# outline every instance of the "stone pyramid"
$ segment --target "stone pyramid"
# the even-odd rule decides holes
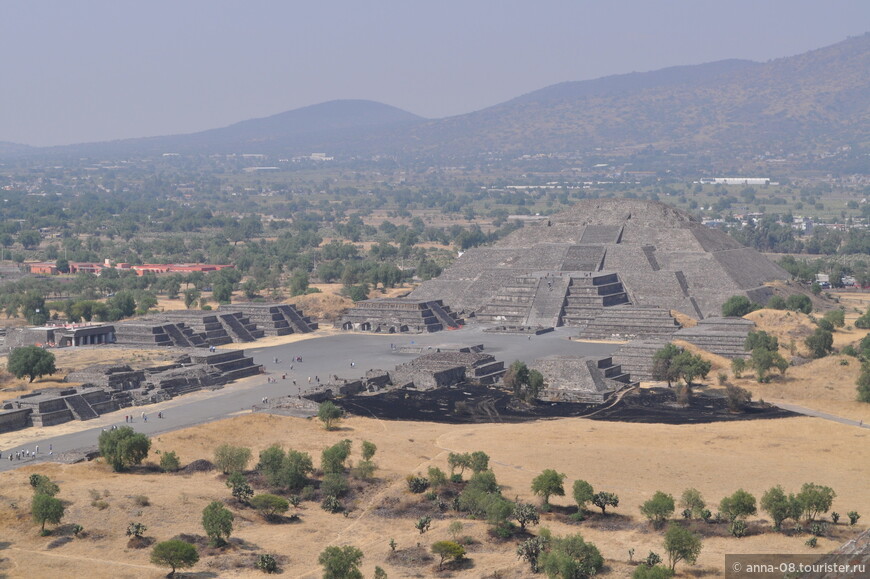
[[[466,315],[483,312],[487,321],[498,321],[498,308],[505,308],[504,322],[520,324],[526,307],[526,324],[545,317],[560,325],[574,288],[581,284],[610,287],[607,291],[624,292],[626,299],[608,299],[604,295],[598,304],[584,304],[585,308],[653,306],[679,311],[697,319],[721,315],[721,305],[732,295],[741,294],[764,304],[772,294],[764,283],[791,277],[787,272],[754,250],[741,245],[724,232],[707,227],[687,213],[659,202],[630,199],[596,199],[582,201],[567,211],[517,230],[491,247],[472,248],[460,257],[437,278],[424,283],[408,297],[423,300],[440,299],[453,310]],[[614,285],[613,274],[617,277],[623,288]]]

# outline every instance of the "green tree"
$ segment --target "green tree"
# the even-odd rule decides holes
[[[786,308],[790,310],[807,314],[811,313],[813,309],[812,301],[808,296],[801,294],[792,294],[786,300]]]
[[[248,504],[254,492],[244,475],[240,472],[232,472],[226,480],[226,486],[231,489],[232,496],[243,504]]]
[[[543,376],[538,370],[530,370],[525,363],[518,360],[511,364],[502,379],[504,386],[512,392],[515,397],[527,401],[535,399],[543,388]]]
[[[594,494],[593,486],[584,480],[576,480],[573,485],[573,497],[578,506],[578,509],[580,513],[584,512],[588,503],[592,501]]]
[[[227,475],[236,472],[243,472],[247,467],[252,455],[250,448],[244,447],[238,447],[224,443],[217,447],[215,451],[214,458],[215,466],[219,468],[223,474]]]
[[[448,454],[447,462],[450,469],[451,478],[453,477],[457,468],[460,469],[459,476],[462,477],[465,469],[470,468],[471,457],[469,453],[454,453],[452,452]]]
[[[722,305],[722,315],[725,317],[741,317],[760,308],[759,304],[752,303],[746,295],[733,295]]]
[[[323,450],[321,457],[321,470],[326,474],[343,474],[346,468],[345,462],[350,455],[352,441],[345,439],[334,445]]]
[[[141,433],[136,433],[129,425],[113,430],[106,430],[101,433],[98,440],[98,446],[100,453],[112,467],[115,472],[122,472],[131,466],[140,464],[147,457],[151,444],[150,438]]]
[[[475,451],[470,454],[469,465],[473,473],[480,473],[489,470],[489,457],[484,451]]]
[[[190,288],[183,291],[183,296],[185,307],[186,309],[190,309],[196,306],[201,297],[201,293],[198,289],[194,288]]]
[[[860,402],[870,403],[870,364],[864,363],[862,366],[859,376],[856,382],[857,398]]]
[[[232,532],[234,515],[218,501],[214,501],[203,509],[202,518],[202,525],[209,539],[212,546],[219,547],[225,545]]]
[[[55,483],[47,476],[38,473],[30,474],[29,481],[31,488],[32,486],[34,494],[45,494],[53,497],[60,491],[59,486]]]
[[[37,346],[24,346],[12,350],[8,357],[7,366],[7,370],[17,378],[28,377],[31,384],[35,378],[40,378],[45,375],[53,375],[57,370],[55,366],[55,355]]]
[[[733,522],[740,518],[744,518],[750,515],[756,514],[757,510],[755,496],[742,489],[738,489],[735,493],[728,497],[723,498],[720,502],[719,510],[727,517],[729,521]]]
[[[761,330],[749,332],[745,341],[744,346],[747,351],[751,351],[757,348],[763,348],[772,351],[777,351],[779,347],[778,339],[765,331]]]
[[[377,450],[377,446],[373,443],[369,441],[363,441],[361,447],[362,456],[363,460],[370,461],[374,456]]]
[[[823,319],[827,321],[836,328],[840,328],[844,327],[845,323],[845,314],[844,310],[840,309],[835,309],[829,311],[824,314]]]
[[[773,520],[773,529],[780,532],[783,521],[792,516],[792,503],[780,485],[778,485],[769,489],[762,495],[760,503],[761,508],[769,514]]]
[[[443,569],[443,564],[445,560],[449,559],[454,561],[458,561],[464,557],[466,552],[464,547],[453,541],[437,541],[431,547],[432,553],[440,557],[439,566],[439,570]]]
[[[177,454],[173,451],[168,451],[161,454],[160,467],[163,472],[174,472],[179,470],[180,466],[180,462]]]
[[[671,572],[675,571],[676,564],[680,561],[684,560],[693,565],[701,551],[702,545],[701,538],[679,524],[671,522],[665,534],[664,541],[664,547],[668,555]]]
[[[331,401],[327,400],[320,404],[318,408],[318,418],[323,422],[324,426],[327,430],[332,430],[343,415],[343,411]]]
[[[820,485],[813,483],[806,483],[802,485],[801,490],[796,496],[797,500],[802,507],[804,516],[811,522],[819,515],[828,512],[836,495],[835,491],[831,487]]]
[[[338,546],[329,546],[319,555],[318,562],[324,569],[323,579],[362,579],[363,575],[359,568],[364,555],[362,551],[357,548],[350,546],[336,547]]]
[[[288,511],[290,504],[288,500],[282,497],[273,494],[263,493],[253,497],[250,502],[252,507],[256,509],[267,519],[271,519],[277,515],[282,514]]]
[[[690,512],[692,516],[699,517],[705,508],[706,504],[702,497],[701,492],[694,488],[686,488],[681,495],[680,505],[683,509]]]
[[[289,281],[289,287],[291,296],[296,296],[305,294],[309,286],[309,279],[306,271],[297,269],[293,273]]]
[[[227,280],[223,279],[219,279],[213,284],[212,297],[214,300],[221,304],[227,304],[231,303],[233,288],[233,284]]]
[[[661,491],[657,491],[652,497],[641,505],[640,510],[643,515],[652,522],[655,528],[659,528],[663,527],[665,522],[671,517],[675,509],[675,502],[673,496],[665,493]]]
[[[537,509],[533,504],[518,501],[514,503],[511,516],[520,524],[521,531],[525,532],[527,525],[537,525],[539,522],[539,517]]]
[[[65,508],[62,501],[48,494],[38,492],[34,494],[31,505],[31,513],[35,522],[41,524],[41,533],[45,535],[45,523],[58,524],[64,516]]]
[[[153,548],[150,559],[153,564],[172,568],[167,577],[173,577],[176,570],[191,567],[199,561],[199,556],[194,545],[180,540],[170,540],[158,543]]]
[[[542,503],[545,509],[549,509],[549,499],[551,495],[561,496],[565,495],[563,482],[567,475],[558,472],[552,469],[546,469],[539,475],[533,479],[531,487],[532,493],[542,498]]]
[[[308,453],[294,450],[289,450],[282,464],[282,476],[281,480],[283,484],[288,490],[295,491],[301,490],[308,482],[308,477],[314,470],[312,458]]]
[[[817,327],[813,334],[812,334],[805,339],[805,344],[808,347],[813,358],[821,358],[831,353],[833,346],[833,336],[831,332]]]
[[[619,499],[617,495],[613,493],[601,491],[593,495],[592,504],[601,509],[603,515],[604,513],[605,515],[606,507],[610,506],[614,507],[618,507]]]
[[[27,291],[22,295],[20,305],[25,318],[31,325],[43,325],[48,319],[48,310],[45,305],[44,296],[36,291]]]
[[[38,231],[32,230],[27,230],[19,232],[18,240],[22,247],[27,250],[37,248],[41,242],[41,236]]]
[[[584,579],[594,576],[603,568],[604,560],[599,551],[595,545],[584,541],[580,534],[559,538],[553,537],[550,541],[550,549],[540,554],[538,560],[540,568],[551,578],[568,579]]]

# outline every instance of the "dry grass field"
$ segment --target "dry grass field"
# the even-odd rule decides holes
[[[628,549],[635,548],[635,560],[652,550],[662,553],[662,533],[651,529],[638,512],[639,505],[659,489],[678,496],[686,487],[697,487],[713,508],[723,496],[743,487],[757,496],[777,483],[794,492],[807,481],[833,486],[837,493],[834,510],[870,513],[870,494],[865,483],[870,472],[869,432],[810,418],[683,426],[613,423],[566,419],[520,424],[487,424],[461,427],[430,423],[387,422],[355,417],[342,422],[340,430],[328,433],[311,420],[256,414],[239,417],[162,435],[154,440],[153,450],[176,450],[184,464],[199,458],[212,459],[214,447],[224,442],[251,447],[255,454],[273,442],[311,453],[317,465],[321,449],[347,437],[354,442],[354,458],[358,458],[361,440],[377,443],[378,480],[356,498],[347,517],[325,513],[316,502],[303,502],[298,523],[266,524],[257,513],[232,502],[221,476],[215,473],[163,474],[150,472],[115,474],[100,461],[75,465],[36,465],[0,474],[0,518],[6,547],[0,551],[0,571],[11,577],[161,577],[166,572],[148,563],[148,549],[127,549],[126,527],[132,520],[147,524],[146,536],[161,541],[183,533],[203,536],[199,513],[211,500],[223,500],[235,515],[233,546],[222,551],[207,549],[188,577],[254,577],[262,575],[250,568],[251,553],[272,553],[283,556],[283,577],[320,577],[317,556],[326,545],[355,545],[365,552],[363,572],[369,578],[378,564],[392,577],[529,577],[529,573],[514,557],[515,542],[490,539],[483,522],[464,519],[464,533],[476,538],[469,548],[470,569],[437,574],[434,563],[408,568],[389,563],[390,537],[403,549],[449,538],[447,527],[455,518],[452,510],[434,520],[430,531],[421,536],[414,527],[414,503],[426,503],[422,495],[410,495],[403,480],[407,473],[424,473],[430,464],[446,469],[447,452],[486,451],[506,497],[535,501],[529,490],[532,478],[548,467],[567,474],[567,487],[579,478],[620,495],[620,504],[611,516],[574,524],[566,515],[571,499],[555,497],[556,509],[541,521],[557,534],[579,533],[596,544],[607,560],[606,578],[629,576]],[[753,534],[740,540],[724,536],[724,525],[711,525],[697,566],[681,567],[680,577],[719,577],[725,553],[804,553],[806,535],[788,536],[768,532],[764,513],[750,519]],[[70,534],[67,526],[52,536],[41,537],[29,514],[30,489],[26,479],[32,471],[48,475],[62,487],[59,496],[68,503],[64,524],[82,524],[87,535],[53,547],[52,543]],[[837,540],[821,539],[818,552],[826,552],[858,531],[840,523],[832,533]],[[386,518],[374,510],[385,505],[408,510],[408,517]]]
[[[422,495],[410,495],[404,477],[436,465],[447,471],[447,452],[485,451],[506,497],[534,501],[529,484],[544,469],[553,468],[566,474],[566,497],[553,497],[554,512],[543,515],[541,523],[557,534],[580,533],[598,546],[606,560],[605,577],[630,577],[629,548],[636,562],[652,550],[664,555],[662,532],[653,530],[640,514],[639,506],[659,489],[678,497],[686,487],[698,488],[714,513],[721,498],[742,487],[759,498],[766,489],[781,483],[787,492],[797,492],[804,481],[832,486],[837,493],[833,508],[844,516],[819,543],[817,553],[826,553],[866,528],[870,515],[870,430],[809,417],[678,426],[608,422],[569,418],[514,424],[447,425],[438,423],[385,421],[354,416],[342,422],[338,431],[326,432],[316,421],[263,414],[244,415],[155,437],[148,464],[159,461],[156,451],[176,451],[184,465],[198,459],[213,459],[213,450],[221,443],[249,446],[255,455],[272,443],[309,452],[319,465],[320,450],[345,438],[353,440],[352,460],[358,460],[362,440],[378,444],[376,480],[370,484],[353,482],[348,516],[325,513],[315,501],[302,502],[298,521],[269,524],[253,510],[236,504],[218,473],[162,474],[149,467],[118,475],[101,461],[71,465],[29,465],[0,475],[0,576],[37,578],[78,577],[162,577],[168,571],[149,564],[150,549],[129,548],[125,531],[129,522],[140,521],[148,527],[145,536],[159,542],[182,534],[202,536],[201,511],[212,500],[222,500],[235,516],[232,545],[222,550],[201,548],[201,561],[184,577],[261,577],[252,566],[256,553],[279,555],[283,577],[314,579],[322,575],[316,556],[328,545],[353,545],[365,552],[363,575],[371,577],[377,564],[392,577],[460,577],[517,579],[532,576],[515,555],[516,541],[500,541],[489,536],[485,522],[456,517],[453,510],[434,517],[431,530],[422,536],[414,527],[415,519],[432,508]],[[750,376],[734,379],[727,359],[707,355],[714,364],[706,388],[715,390],[719,372],[769,402],[788,402],[855,420],[870,421],[870,405],[855,402],[855,380],[860,366],[855,358],[833,356],[787,369],[786,376],[761,385]],[[725,525],[696,525],[705,536],[700,558],[695,566],[678,565],[678,577],[721,577],[725,553],[805,553],[807,535],[773,534],[766,513],[750,517],[750,535],[739,540],[729,536]],[[463,534],[475,539],[468,547],[469,564],[461,570],[436,572],[437,561],[407,566],[390,557],[389,539],[395,539],[399,551],[451,538],[446,528],[454,519],[464,522]],[[31,492],[27,479],[32,472],[46,474],[58,483],[67,508],[63,523],[51,536],[41,537],[29,511]],[[604,518],[596,514],[579,523],[571,521],[570,485],[578,478],[619,495],[620,505]],[[785,346],[793,339],[799,344],[812,327],[806,316],[763,310],[751,315],[760,328],[775,334]],[[105,361],[106,348],[93,360],[76,356],[58,362],[65,370]],[[837,347],[859,340],[867,331],[844,329],[835,333]],[[854,510],[865,515],[855,528],[844,524],[846,512]],[[846,301],[848,329],[863,306]],[[82,524],[85,536],[73,538],[70,525]],[[79,428],[73,423],[56,429]]]

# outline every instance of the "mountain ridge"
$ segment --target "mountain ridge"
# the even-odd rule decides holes
[[[841,146],[870,148],[870,32],[827,47],[762,63],[736,59],[558,83],[474,112],[440,119],[427,119],[389,105],[363,100],[330,101],[198,133],[27,150],[25,154],[143,154],[169,151],[190,153],[241,152],[297,155],[320,151],[348,158],[364,159],[387,155],[404,161],[461,162],[490,157],[515,158],[531,154],[580,153],[602,150],[637,150],[649,148],[678,152],[693,151],[722,158],[750,159],[759,155],[812,155]]]

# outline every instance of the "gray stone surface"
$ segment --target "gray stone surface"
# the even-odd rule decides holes
[[[467,317],[471,313],[483,313],[487,322],[523,325],[530,315],[528,309],[542,290],[522,281],[535,272],[550,272],[552,276],[568,271],[615,272],[632,304],[676,310],[698,319],[719,314],[722,303],[735,294],[766,296],[763,284],[778,279],[789,279],[789,274],[754,250],[742,247],[725,233],[706,227],[688,214],[661,203],[626,199],[586,200],[545,222],[526,225],[489,248],[475,248],[466,252],[437,279],[425,282],[411,294],[411,298],[423,300],[440,299],[453,310]]]

